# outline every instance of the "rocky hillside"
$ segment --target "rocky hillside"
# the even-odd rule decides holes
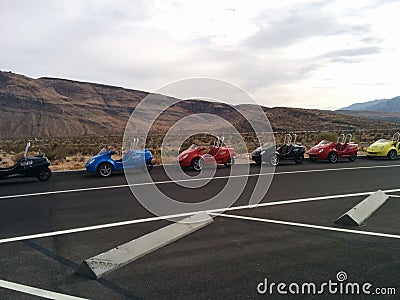
[[[11,136],[15,137],[28,136],[60,136],[109,134],[121,131],[133,109],[148,93],[137,91],[131,91],[121,88],[89,83],[85,83],[59,79],[44,78],[34,79],[12,73],[1,72],[0,77],[0,107],[1,111],[0,136]]]
[[[108,135],[123,134],[125,127],[130,115],[138,103],[149,94],[146,92],[105,85],[52,78],[43,78],[35,79],[9,72],[0,72],[0,138],[9,138],[57,136]],[[303,109],[278,107],[264,109],[275,131],[312,130],[335,130],[367,128],[381,128],[395,125],[378,121],[373,121],[358,117],[341,115],[331,111],[309,110]],[[160,117],[154,129],[159,131],[164,130],[183,117],[191,114],[200,112],[216,114],[234,123],[240,131],[249,131],[246,123],[232,106],[220,103],[203,101],[187,101],[172,107]],[[197,118],[193,125],[202,128],[208,121],[203,118]],[[160,95],[160,101],[169,99]]]

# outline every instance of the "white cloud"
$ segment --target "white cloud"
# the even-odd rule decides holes
[[[33,77],[52,76],[91,81],[152,91],[170,82],[189,77],[213,77],[229,81],[245,89],[259,101],[268,106],[283,105],[306,107],[337,108],[359,101],[391,97],[399,94],[399,82],[395,71],[399,69],[400,41],[400,28],[397,13],[400,8],[399,1],[251,1],[165,1],[157,0],[149,1],[107,0],[39,1],[17,0],[0,2],[0,27],[7,29],[0,31],[0,68],[25,74]]]

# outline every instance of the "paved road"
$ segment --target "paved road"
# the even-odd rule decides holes
[[[400,269],[399,248],[400,239],[393,237],[375,236],[336,231],[339,227],[332,223],[336,218],[366,197],[351,194],[400,188],[398,177],[400,161],[374,160],[359,159],[355,162],[342,161],[336,164],[305,162],[301,165],[286,163],[278,166],[270,189],[258,208],[227,211],[212,224],[201,230],[107,275],[97,282],[75,275],[72,271],[84,260],[170,223],[162,220],[33,239],[28,236],[39,233],[53,233],[62,230],[148,218],[154,216],[141,206],[132,195],[123,174],[106,179],[82,174],[55,176],[48,182],[39,182],[33,179],[20,179],[12,181],[0,181],[0,248],[2,255],[0,259],[0,279],[38,288],[91,299],[182,298],[204,299],[278,297],[278,292],[259,296],[256,287],[265,277],[270,282],[324,283],[335,279],[338,271],[345,271],[348,276],[347,282],[371,282],[374,287],[395,287],[400,293],[400,284],[397,275]],[[217,170],[215,179],[200,189],[185,189],[170,181],[161,168],[155,168],[151,174],[161,190],[175,199],[187,202],[204,200],[218,193],[228,181],[229,169],[221,167]],[[385,205],[369,219],[366,225],[354,230],[400,235],[399,217],[400,199],[391,197]],[[259,168],[252,164],[246,187],[234,206],[246,205],[255,185]],[[0,288],[0,299],[36,299],[32,296]],[[319,200],[272,205],[265,204],[306,198],[323,197]],[[316,299],[335,298],[326,291]],[[264,219],[292,222],[288,224],[265,222]],[[306,227],[311,224],[328,227],[334,230]],[[25,236],[24,240],[13,242],[5,239]],[[335,195],[348,195],[341,198],[323,198]],[[138,186],[143,182],[138,173]]]

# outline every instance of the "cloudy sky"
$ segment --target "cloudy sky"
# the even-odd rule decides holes
[[[192,77],[209,77],[228,81],[242,88],[252,95],[258,103],[268,106],[289,106],[309,108],[334,109],[354,103],[400,95],[400,23],[400,1],[395,0],[313,1],[259,1],[159,0],[57,0],[0,0],[0,69],[35,77],[47,76],[102,83],[149,91],[154,91],[171,82]]]

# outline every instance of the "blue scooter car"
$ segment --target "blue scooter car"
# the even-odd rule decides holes
[[[120,160],[114,160],[111,156],[115,154],[115,151],[111,150],[106,147],[102,149],[97,155],[89,159],[85,166],[88,173],[96,173],[102,177],[107,177],[111,176],[114,172],[121,171],[128,169],[137,169],[139,168],[144,170],[151,171],[153,167],[152,160],[153,156],[151,152],[146,148],[141,150],[136,149],[139,141],[140,140],[135,138],[130,148]]]

